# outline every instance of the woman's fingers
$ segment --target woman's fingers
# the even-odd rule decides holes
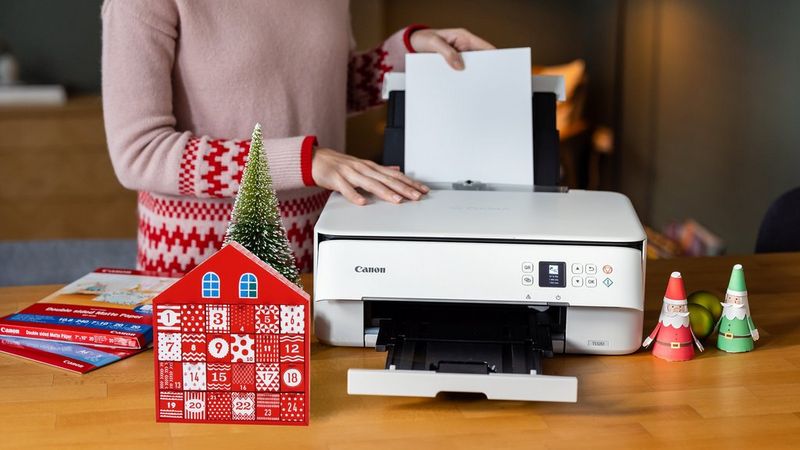
[[[462,56],[459,52],[463,51],[484,50],[488,50],[496,48],[492,44],[468,31],[461,28],[454,29],[445,29],[433,30],[431,29],[419,30],[411,34],[411,43],[414,49],[419,52],[435,52],[441,54],[449,65],[456,70],[460,70],[464,69],[464,64]]]
[[[429,192],[430,188],[424,184],[414,180],[410,178],[401,172],[388,169],[382,168],[378,170],[388,176],[399,181],[424,194]]]
[[[466,51],[487,50],[496,49],[493,45],[465,29],[448,29],[439,31],[448,44],[460,51]]]
[[[338,181],[336,184],[336,188],[346,199],[352,203],[359,205],[366,205],[366,199],[356,191],[356,190],[350,183],[350,182],[343,177],[340,176]]]
[[[400,203],[405,198],[412,200],[416,200],[429,191],[428,187],[409,178],[399,171],[399,167],[385,167],[368,160],[364,160],[347,155],[325,148],[315,149],[312,166],[312,175],[316,184],[321,187],[339,192],[349,201],[358,205],[364,205],[369,202],[360,189],[368,192],[383,200],[394,203]]]
[[[355,170],[349,167],[344,167],[342,172],[346,180],[350,182],[354,186],[359,187],[377,196],[383,200],[393,203],[399,203],[403,200],[401,196],[382,183]]]
[[[467,30],[464,30],[467,40],[469,48],[466,50],[492,50],[496,48],[493,45],[487,41],[473,34]]]
[[[443,38],[437,34],[434,34],[431,38],[430,45],[433,50],[443,56],[449,65],[456,70],[462,70],[464,67],[463,59],[456,49],[452,46]]]
[[[424,194],[430,191],[430,189],[422,183],[415,181],[399,171],[399,166],[383,166],[370,161],[368,164],[372,169],[382,174],[397,180],[407,185],[417,191]]]
[[[398,193],[411,200],[417,200],[422,197],[422,192],[398,179],[387,175],[377,170],[367,169],[363,174],[376,180],[387,186],[397,193]]]

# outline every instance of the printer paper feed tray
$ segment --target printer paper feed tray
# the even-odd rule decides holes
[[[497,305],[394,301],[375,301],[366,303],[367,317],[378,324],[380,329],[376,343],[377,351],[388,351],[384,370],[351,369],[348,373],[348,390],[349,394],[415,396],[432,397],[441,392],[466,392],[483,393],[490,399],[575,402],[577,394],[577,381],[575,377],[546,376],[542,374],[542,359],[553,355],[552,337],[562,339],[566,308],[554,306],[543,312],[523,305]]]

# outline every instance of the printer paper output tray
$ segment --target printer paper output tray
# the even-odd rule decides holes
[[[376,343],[376,350],[388,352],[384,370],[350,369],[348,373],[348,394],[434,397],[441,392],[483,393],[488,399],[507,400],[575,402],[577,398],[577,379],[573,377],[542,375],[542,359],[553,355],[553,338],[563,339],[564,310],[556,307],[543,311],[530,306],[510,305],[505,306],[469,305],[435,302],[372,301],[368,303],[372,317],[387,317],[379,320],[380,329]]]
[[[575,402],[577,398],[577,379],[573,377],[538,375],[502,374],[477,375],[453,373],[443,373],[415,370],[385,370],[352,369],[348,370],[348,393],[352,395],[378,395],[391,396],[434,397],[441,392],[484,393],[489,400],[545,401],[560,402]]]

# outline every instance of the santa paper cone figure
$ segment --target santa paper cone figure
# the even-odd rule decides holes
[[[647,348],[654,341],[653,355],[668,361],[684,361],[691,360],[694,356],[694,344],[700,351],[704,350],[702,345],[694,335],[691,329],[686,295],[683,281],[679,272],[672,272],[667,287],[658,323],[652,332],[643,342],[643,347]]]
[[[720,350],[734,353],[751,351],[754,347],[754,341],[759,340],[759,334],[750,315],[748,297],[742,264],[736,264],[733,268],[723,304],[723,312],[718,325],[719,334],[717,340],[717,345]]]

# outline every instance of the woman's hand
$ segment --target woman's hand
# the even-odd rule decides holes
[[[385,167],[370,161],[343,154],[327,148],[317,148],[314,152],[312,163],[312,176],[316,184],[321,187],[339,192],[352,203],[363,206],[368,201],[355,188],[360,188],[375,195],[384,200],[393,203],[400,203],[404,199],[417,200],[430,191],[428,187],[407,177],[396,167]]]
[[[433,52],[441,54],[452,68],[461,71],[464,67],[464,62],[459,52],[474,50],[489,50],[495,48],[492,44],[473,34],[467,30],[460,28],[455,29],[422,29],[414,31],[410,37],[410,43],[416,52]]]

